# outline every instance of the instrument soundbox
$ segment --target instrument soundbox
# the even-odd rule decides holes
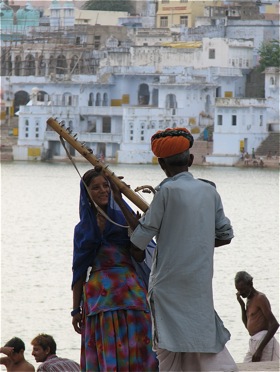
[[[92,149],[85,146],[85,143],[82,143],[77,140],[77,135],[71,135],[72,132],[70,128],[65,128],[65,125],[58,122],[52,118],[47,119],[47,124],[63,138],[67,142],[94,166],[98,166],[102,168],[102,172],[106,175],[112,178],[115,183],[123,194],[140,209],[144,212],[149,208],[149,204],[147,203],[136,193],[123,182],[110,170],[108,166],[100,162],[93,153]]]

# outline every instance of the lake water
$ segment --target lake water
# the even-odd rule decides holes
[[[30,342],[38,333],[52,334],[57,343],[57,355],[79,361],[80,337],[72,328],[70,312],[72,308],[71,274],[73,228],[78,221],[79,177],[72,165],[67,163],[60,164],[21,162],[1,163],[1,214],[2,218],[1,259],[1,345],[14,336],[22,338],[26,345],[26,359],[38,366],[31,355],[32,349]],[[266,169],[223,167],[192,167],[191,172],[195,177],[206,178],[215,182],[222,198],[226,215],[230,218],[235,231],[235,237],[229,246],[217,248],[215,252],[214,291],[215,308],[231,333],[231,339],[227,346],[236,362],[242,362],[248,343],[248,334],[242,323],[240,307],[236,300],[234,284],[234,276],[237,271],[246,270],[254,277],[254,284],[257,289],[264,292],[270,300],[273,311],[279,321],[279,170]],[[124,176],[124,181],[133,188],[145,184],[155,186],[165,177],[158,165],[111,165],[110,169],[118,175]],[[82,174],[92,166],[88,163],[81,163],[77,165]],[[150,203],[152,196],[147,195],[146,200]]]

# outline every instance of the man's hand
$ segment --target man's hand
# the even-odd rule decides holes
[[[5,346],[0,348],[0,352],[8,356],[8,357],[11,356],[14,351],[14,347],[11,347]]]
[[[245,304],[242,298],[241,297],[239,292],[236,293],[237,300],[241,306],[243,310],[244,308],[245,310]]]

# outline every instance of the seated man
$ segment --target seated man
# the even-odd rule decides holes
[[[72,360],[64,358],[61,358],[56,355],[56,344],[52,336],[45,334],[40,334],[32,340],[31,344],[33,345],[33,349],[32,354],[35,358],[36,362],[42,362],[42,364],[38,367],[37,372],[63,372],[61,371],[70,372],[68,371],[75,372],[75,371],[79,372],[80,370],[79,364]]]
[[[244,361],[246,363],[251,362],[268,361],[279,360],[279,345],[274,336],[279,326],[279,324],[272,312],[269,301],[264,294],[256,290],[253,286],[253,279],[251,275],[244,271],[239,271],[235,277],[235,286],[237,290],[237,299],[241,307],[242,315],[242,320],[251,337],[249,343],[249,350],[246,355]],[[247,298],[247,303],[245,304],[241,297]]]
[[[15,337],[10,340],[2,347],[0,348],[0,352],[7,356],[0,358],[0,364],[5,366],[8,372],[35,372],[35,369],[33,365],[26,361],[24,356],[25,346],[24,342],[18,337]]]

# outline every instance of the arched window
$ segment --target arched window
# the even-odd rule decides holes
[[[49,73],[55,73],[55,59],[53,55],[51,55],[49,59]]]
[[[101,106],[101,94],[99,93],[97,93],[96,98],[96,106]]]
[[[67,92],[63,94],[62,104],[65,106],[71,106],[72,104],[72,97],[71,93]]]
[[[69,122],[69,127],[72,131],[74,129],[73,125],[73,121],[71,119]]]
[[[46,63],[45,63],[43,55],[41,55],[40,57],[39,55],[38,64],[38,72],[39,76],[45,76],[46,72]]]
[[[145,123],[142,122],[141,125],[140,140],[143,141],[144,141],[145,137]]]
[[[138,101],[139,105],[148,105],[149,103],[150,98],[149,87],[148,85],[143,83],[143,84],[140,85],[138,93]]]
[[[72,57],[70,64],[70,72],[74,74],[78,74],[80,73],[79,68],[79,60],[78,55],[77,57],[76,55]]]
[[[94,94],[92,93],[90,93],[89,96],[88,106],[93,106],[94,102]]]
[[[85,68],[85,64],[83,58],[80,58],[79,63],[79,73],[82,74],[86,71],[86,74],[88,70]],[[87,64],[86,65],[87,67]]]
[[[40,102],[44,102],[49,100],[49,97],[47,92],[45,91],[40,90],[37,94],[37,101]]]
[[[64,55],[60,55],[57,57],[56,70],[56,74],[66,74],[67,72],[67,63],[66,59]]]
[[[102,106],[108,106],[108,94],[106,93],[104,93],[103,96]]]
[[[5,76],[6,74],[6,63],[5,58],[6,56],[5,49],[1,49],[1,76]]]
[[[210,110],[211,101],[210,99],[210,95],[208,94],[207,93],[205,105],[205,110],[206,114],[209,114]]]
[[[29,94],[25,91],[22,90],[15,93],[14,104],[14,112],[16,113],[19,109],[20,105],[26,105],[30,100]]]
[[[35,137],[38,138],[39,138],[39,132],[40,130],[39,121],[36,121],[35,128]]]
[[[133,141],[134,137],[133,123],[131,122],[129,125],[129,137],[130,141]]]
[[[28,54],[25,59],[25,76],[35,76],[35,59],[33,55],[32,54]]]
[[[21,76],[21,58],[20,56],[16,56],[15,59],[15,76]]]
[[[8,75],[12,75],[13,74],[13,70],[12,59],[11,55],[9,55],[7,63],[8,71]]]
[[[156,107],[158,107],[158,89],[156,89],[154,88],[152,92],[152,105]]]
[[[25,138],[28,138],[29,136],[29,122],[27,118],[25,121]]]
[[[167,109],[172,108],[177,108],[177,104],[176,97],[174,94],[168,94],[166,97],[166,107]]]

